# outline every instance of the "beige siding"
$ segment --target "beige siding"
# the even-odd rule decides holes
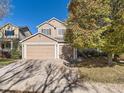
[[[50,23],[49,24],[53,25],[55,28],[56,26],[55,33],[54,32],[55,36],[53,37],[58,37],[58,38],[63,36],[58,35],[58,29],[65,29],[66,31],[66,27],[67,26],[63,25],[64,24],[56,20],[52,20],[48,22]]]
[[[55,20],[54,19],[48,22],[49,24],[47,24],[47,22],[39,27],[38,27],[38,30],[40,32],[42,31],[42,29],[51,29],[51,37],[54,37],[55,38],[55,37],[62,37],[58,35],[58,29],[65,29],[66,30],[66,26],[63,23],[60,22],[59,21]],[[49,24],[50,24],[50,25]]]
[[[45,24],[41,26],[38,28],[39,33],[40,31],[41,33],[42,29],[51,29],[51,35],[50,36],[52,37],[56,37],[57,34],[55,28],[54,27],[49,25],[50,24]]]
[[[38,42],[47,43],[47,42],[51,43],[54,42],[52,43],[57,42],[41,34],[37,34],[36,36],[32,37],[24,42],[24,43],[33,42]]]
[[[27,59],[54,59],[55,57],[55,46],[53,45],[28,45],[27,48],[27,54],[26,52],[27,56]]]
[[[23,54],[23,58],[30,59],[51,59],[55,58],[55,43],[57,42],[48,37],[41,34],[38,34],[30,38],[23,42],[24,47],[23,48],[23,52],[24,50]]]
[[[52,20],[48,22],[50,23],[48,24],[50,24],[58,28],[61,28],[66,29],[65,25],[62,25],[64,24],[56,20]]]

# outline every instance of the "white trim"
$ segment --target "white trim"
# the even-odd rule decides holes
[[[21,43],[39,34],[40,34],[48,38],[53,40],[54,41],[58,42],[58,40],[51,37],[42,33],[38,32],[39,33],[35,33],[35,34],[28,37],[20,41],[20,43]]]
[[[23,44],[30,45],[54,45],[58,43],[51,43],[47,42],[49,43],[45,42],[27,42],[29,43],[25,43]]]
[[[41,26],[45,24],[49,24],[50,21],[55,20],[64,25],[65,25],[65,23],[54,17],[42,23],[35,27],[38,28]]]
[[[24,44],[24,59],[27,59],[27,45]]]
[[[21,43],[26,40],[40,33],[38,32],[39,33],[35,33],[35,34],[28,37],[20,41],[20,43]]]
[[[47,23],[49,22],[45,21],[44,22],[40,24],[37,26],[35,27],[38,28],[43,25],[45,24],[49,24]]]
[[[13,27],[19,28],[19,27],[9,22],[0,27],[0,29],[4,28],[5,26],[10,25]]]
[[[59,53],[60,49],[60,45],[58,44],[57,44],[57,57],[59,60],[60,56],[59,58],[60,54]]]
[[[13,42],[11,40],[11,51],[13,48]]]
[[[77,59],[77,50],[78,49],[74,48],[73,53],[73,58],[76,59]]]
[[[56,30],[57,32],[57,36],[62,37],[64,37],[66,30],[66,29],[62,28],[57,28]],[[61,29],[65,30],[64,34],[62,35],[60,35],[58,31],[60,29]]]
[[[52,28],[56,28],[50,24],[46,21],[42,23],[35,28],[38,28],[38,32],[39,30],[39,29],[41,26],[48,25],[52,27]],[[40,28],[40,30],[41,30],[41,29]]]
[[[60,45],[68,45],[70,44],[60,43],[62,44],[57,44]]]
[[[60,23],[64,24],[64,25],[66,24],[62,21],[54,17],[52,18],[47,21],[48,23],[53,20],[55,20],[59,22]]]
[[[76,50],[76,54],[75,55],[77,60],[77,48]]]
[[[22,45],[22,53],[21,51],[22,55],[22,59],[24,59],[24,45],[22,43],[21,47]]]
[[[73,58],[76,59],[75,56],[75,47],[73,50]]]

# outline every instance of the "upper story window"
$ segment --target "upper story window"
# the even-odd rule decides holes
[[[42,33],[46,35],[51,35],[51,29],[42,29]]]
[[[65,29],[58,29],[58,35],[59,35],[63,36],[65,33]]]
[[[5,36],[14,36],[14,30],[10,31],[12,30],[5,30]]]

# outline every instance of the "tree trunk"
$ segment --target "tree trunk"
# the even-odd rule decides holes
[[[108,56],[108,64],[111,65],[112,65],[112,60],[113,54],[109,53]]]

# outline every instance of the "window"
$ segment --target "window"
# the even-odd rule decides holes
[[[14,30],[10,31],[11,30],[6,30],[5,32],[5,36],[14,36]]]
[[[64,35],[65,31],[65,29],[58,29],[58,35]]]
[[[6,42],[2,43],[2,49],[10,49],[11,47],[11,42],[7,41],[9,42]]]
[[[6,44],[5,44],[7,49],[10,49],[11,47],[11,42],[6,42]]]
[[[46,35],[51,35],[51,29],[42,29],[42,33]]]

